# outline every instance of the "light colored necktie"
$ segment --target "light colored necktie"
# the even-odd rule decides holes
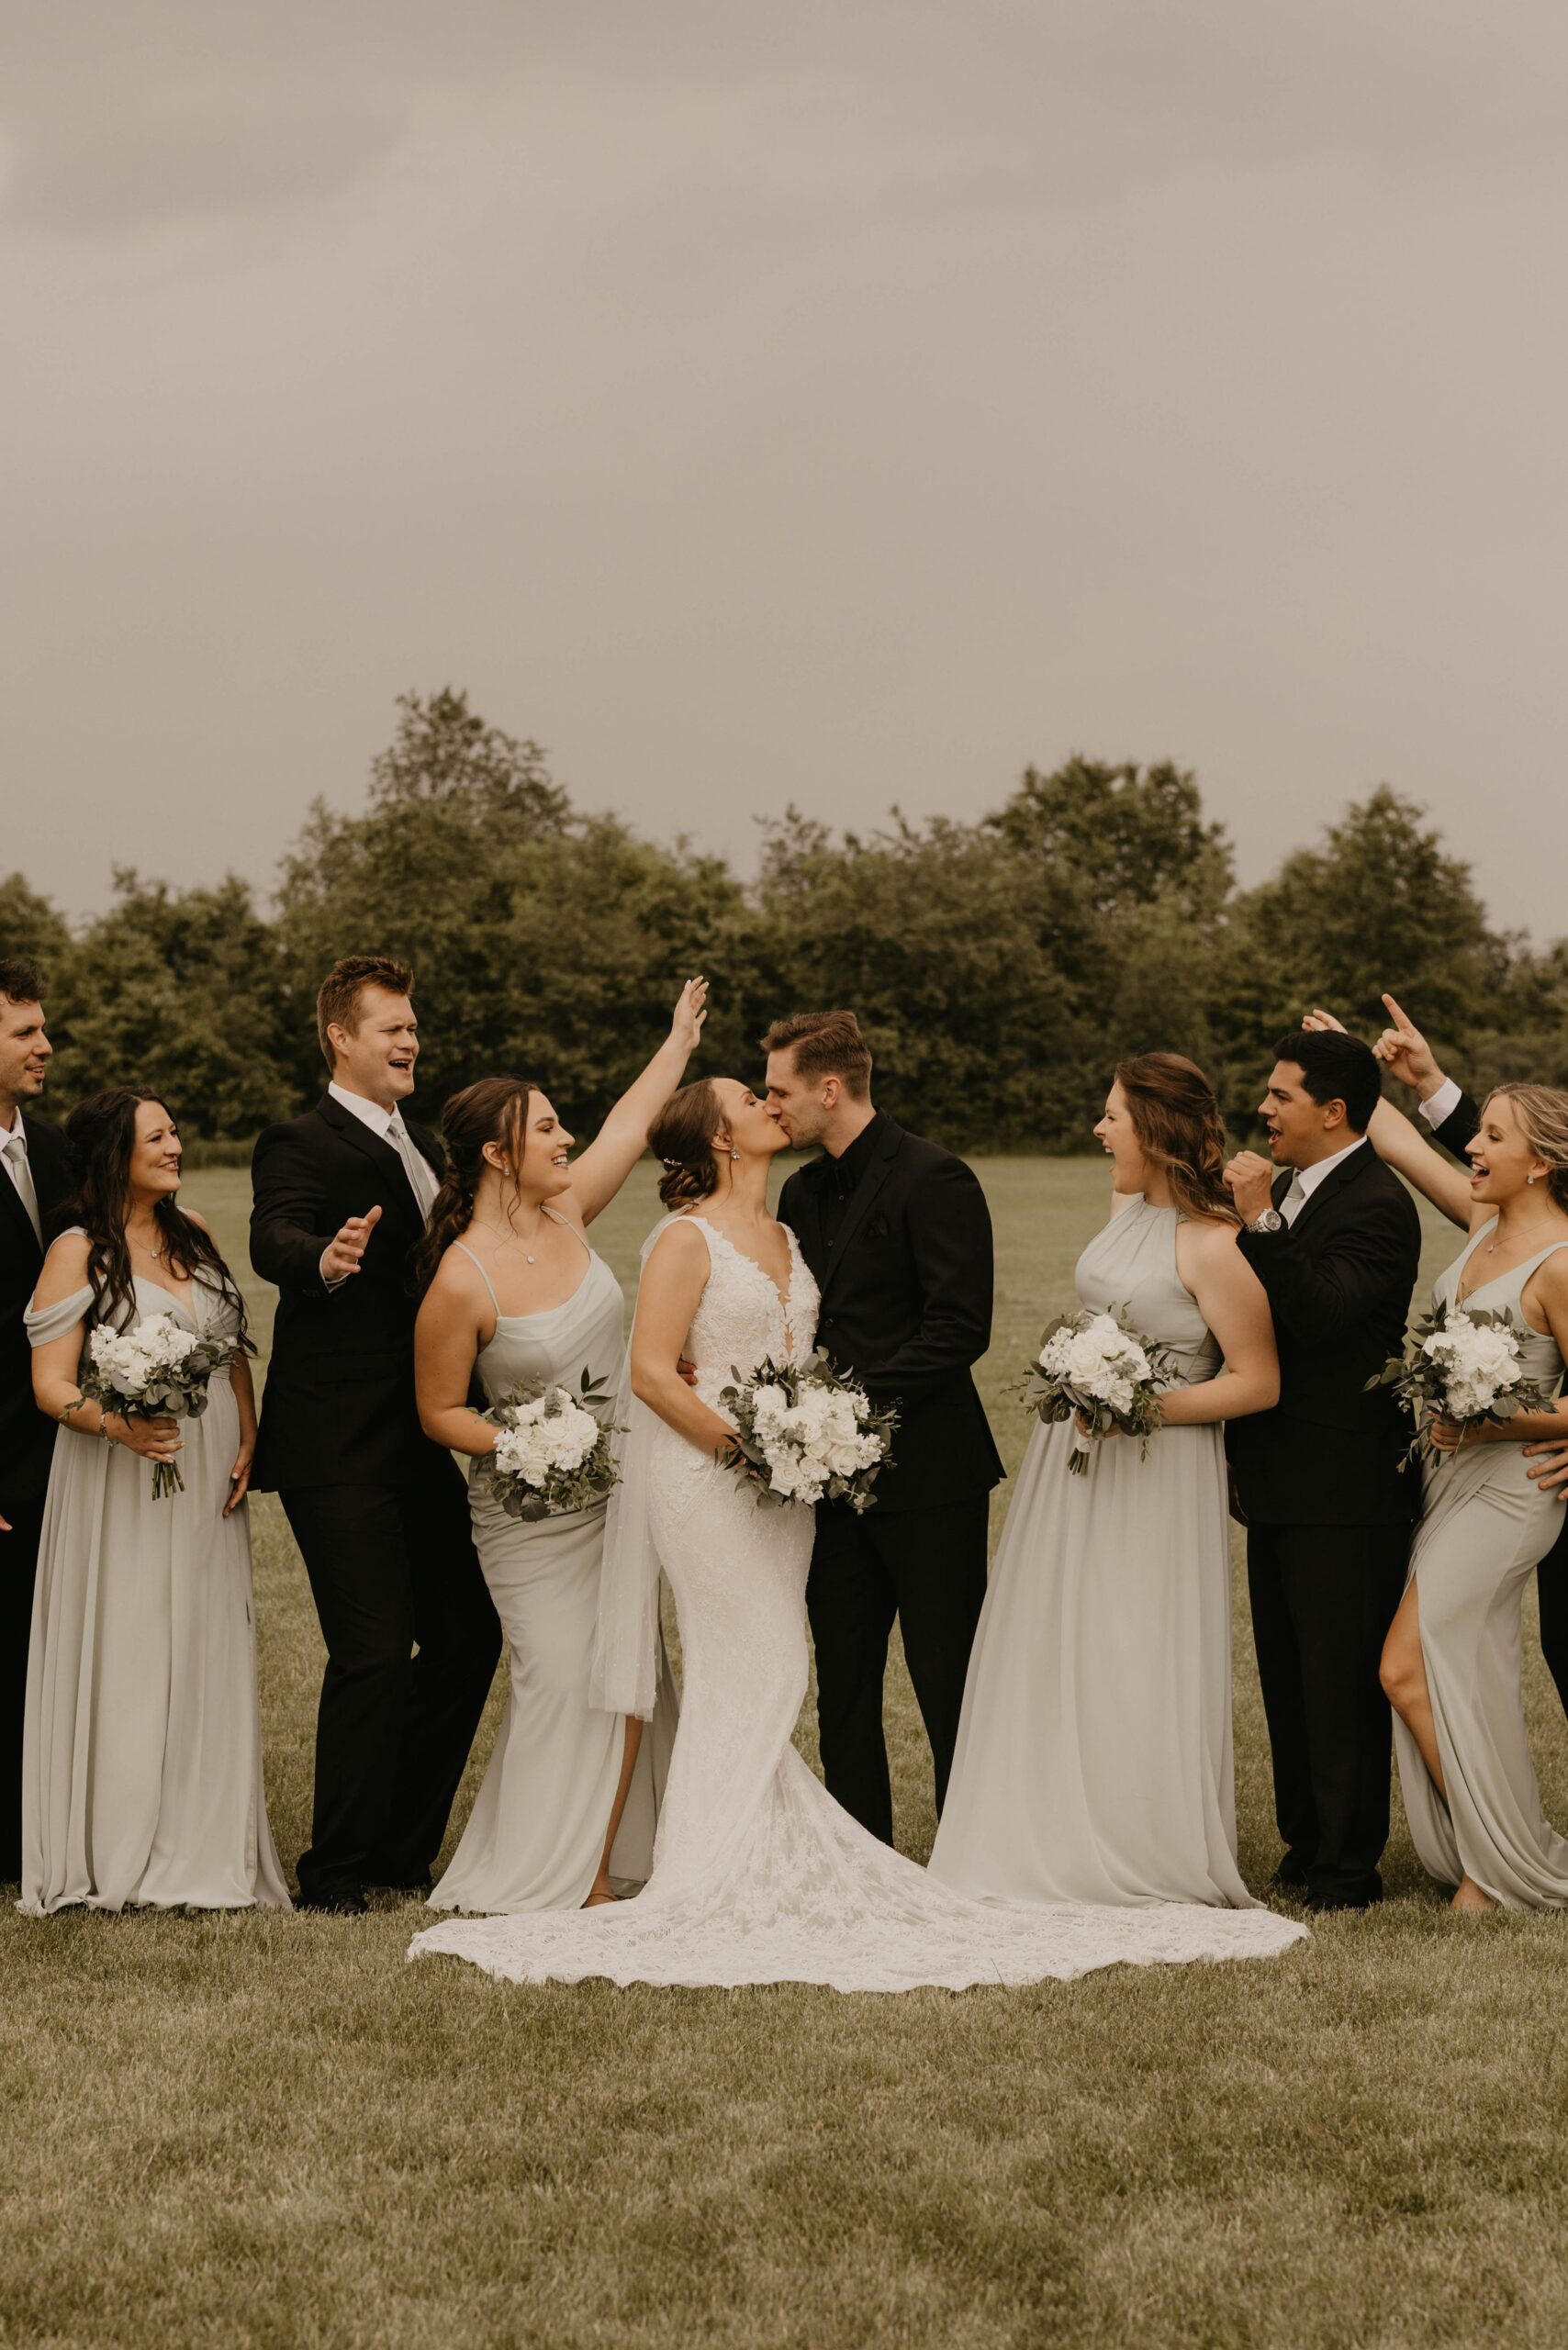
[[[1281,1203],[1281,1212],[1287,1225],[1293,1225],[1305,1203],[1306,1196],[1299,1171],[1293,1174],[1292,1181]]]
[[[0,1149],[23,1205],[28,1214],[40,1248],[43,1241],[41,1222],[37,1194],[31,1173],[24,1136],[18,1124],[5,1138]]]
[[[415,1145],[399,1115],[394,1113],[387,1128],[387,1138],[401,1159],[422,1218],[428,1218],[439,1187],[433,1172]]]

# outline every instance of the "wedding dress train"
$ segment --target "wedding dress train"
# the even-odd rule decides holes
[[[650,1449],[651,1528],[675,1599],[685,1665],[680,1716],[649,1881],[640,1897],[613,1907],[446,1922],[416,1936],[409,1955],[455,1954],[510,1981],[584,1980],[725,1986],[797,1980],[846,1991],[1027,1983],[1110,1965],[1275,1954],[1304,1930],[1265,1911],[1229,1912],[1189,1906],[1125,1911],[1069,1903],[1042,1908],[990,1905],[957,1894],[867,1832],[832,1799],[790,1744],[810,1673],[804,1591],[814,1528],[805,1506],[760,1507],[749,1487],[660,1423]],[[818,1294],[792,1236],[789,1295],[701,1215],[691,1216],[710,1246],[711,1272],[687,1341],[700,1394],[714,1404],[734,1366],[747,1371],[766,1356],[804,1359],[814,1342]]]

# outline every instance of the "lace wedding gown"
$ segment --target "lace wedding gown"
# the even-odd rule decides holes
[[[866,1831],[832,1799],[790,1743],[810,1673],[804,1596],[814,1528],[808,1507],[763,1508],[737,1478],[660,1423],[651,1464],[650,1519],[678,1617],[685,1669],[680,1716],[649,1882],[638,1897],[613,1907],[448,1922],[416,1936],[409,1955],[460,1955],[501,1978],[732,1986],[789,1980],[875,1992],[1069,1978],[1101,1966],[1276,1953],[1303,1931],[1267,1912],[1226,1913],[1193,1907],[1127,1911],[1074,1904],[1031,1908],[984,1904],[952,1891]],[[691,1216],[710,1246],[711,1271],[686,1345],[704,1399],[714,1404],[734,1366],[745,1371],[767,1355],[803,1360],[814,1344],[818,1293],[791,1234],[789,1295],[701,1215]]]

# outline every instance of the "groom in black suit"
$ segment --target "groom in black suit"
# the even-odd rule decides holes
[[[1282,1037],[1260,1113],[1270,1133],[1272,1163],[1247,1151],[1229,1162],[1225,1178],[1244,1225],[1238,1245],[1267,1292],[1275,1325],[1282,1387],[1275,1408],[1226,1427],[1237,1508],[1248,1528],[1249,1580],[1256,1651],[1272,1753],[1277,1821],[1287,1848],[1276,1875],[1320,1908],[1362,1908],[1382,1897],[1378,1866],[1389,1826],[1391,1715],[1378,1678],[1382,1646],[1401,1595],[1419,1481],[1399,1472],[1408,1437],[1391,1393],[1366,1388],[1403,1343],[1420,1252],[1420,1222],[1411,1196],[1364,1138],[1382,1085],[1371,1048],[1340,1032],[1302,1031]]]
[[[333,1080],[317,1108],[260,1136],[252,1162],[252,1264],[280,1291],[252,1487],[278,1492],[307,1568],[328,1653],[319,1710],[312,1841],[297,1864],[303,1907],[361,1912],[366,1885],[425,1890],[499,1652],[499,1626],[472,1543],[465,1484],[448,1453],[422,1435],[414,1393],[412,1258],[440,1184],[438,1139],[402,1115],[419,1049],[408,968],[383,957],[349,957],[330,972],[318,996],[318,1032]]]
[[[824,1155],[787,1179],[777,1213],[795,1232],[822,1293],[818,1344],[880,1404],[896,1404],[902,1418],[870,1510],[858,1516],[842,1503],[820,1505],[806,1598],[816,1656],[820,1751],[828,1791],[872,1833],[892,1842],[891,1796],[882,1716],[884,1667],[895,1617],[933,1755],[938,1813],[951,1768],[970,1650],[985,1594],[990,1493],[1004,1473],[970,1371],[990,1343],[993,1287],[992,1230],[984,1195],[972,1171],[950,1152],[903,1129],[869,1100],[870,1057],[853,1013],[842,1011],[778,1021],[766,1035],[767,1106],[796,1145],[822,1144]]]
[[[0,957],[0,1883],[16,1882],[20,1874],[22,1729],[32,1603],[39,1544],[56,1426],[35,1404],[31,1375],[31,1351],[22,1318],[38,1281],[47,1247],[57,1230],[69,1189],[68,1152],[56,1129],[28,1114],[42,1096],[52,1049],[45,1030],[42,979],[29,963]]]
[[[1378,1051],[1394,1075],[1417,1090],[1422,1117],[1431,1127],[1438,1143],[1468,1166],[1467,1147],[1482,1126],[1481,1105],[1440,1069],[1426,1040],[1392,996],[1383,997],[1392,1023],[1380,1040]],[[1568,1711],[1568,1524],[1565,1520],[1553,1545],[1537,1566],[1540,1648],[1562,1704]],[[1531,1464],[1529,1473],[1550,1489],[1568,1489],[1568,1444],[1546,1443],[1524,1448]]]

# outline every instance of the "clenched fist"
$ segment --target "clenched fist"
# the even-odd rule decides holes
[[[1269,1160],[1251,1151],[1244,1151],[1232,1158],[1224,1169],[1223,1181],[1243,1222],[1249,1225],[1271,1205],[1272,1184],[1276,1170]]]

